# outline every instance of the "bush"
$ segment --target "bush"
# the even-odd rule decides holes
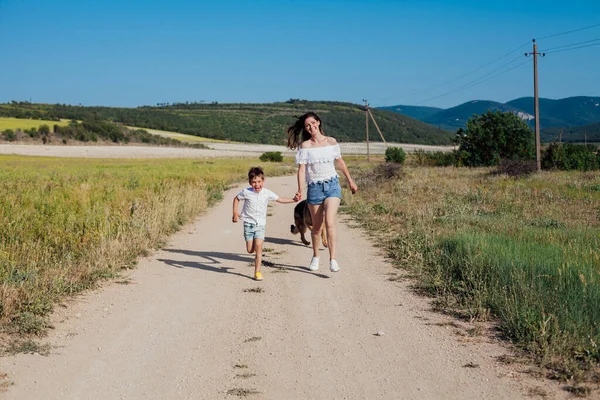
[[[462,164],[460,160],[460,153],[457,151],[447,152],[437,151],[429,154],[429,157],[432,161],[434,166],[458,166]]]
[[[513,177],[527,176],[537,171],[537,162],[530,160],[502,160],[493,174],[504,174]]]
[[[406,153],[405,152],[402,148],[398,147],[388,147],[385,152],[385,158],[386,162],[393,162],[401,164],[405,161],[406,157]]]
[[[16,140],[16,136],[15,132],[11,129],[6,129],[3,133],[4,139],[11,142]]]
[[[51,131],[49,126],[47,125],[41,125],[38,129],[39,134],[42,135],[49,135]]]
[[[466,153],[456,150],[449,152],[437,151],[433,152],[429,151],[425,151],[421,149],[416,149],[413,154],[415,164],[422,166],[457,166],[455,167],[463,166],[464,160],[467,156]]]
[[[468,166],[489,166],[496,165],[503,159],[533,159],[535,151],[534,132],[520,117],[511,112],[488,111],[485,115],[475,115],[467,121],[466,131],[461,128],[457,132],[457,140],[460,152],[464,152],[464,164]]]
[[[264,152],[259,158],[261,161],[266,162],[270,161],[273,162],[279,162],[283,161],[283,156],[281,152]]]
[[[562,144],[553,143],[548,148],[544,150],[542,157],[542,168],[547,169],[572,170],[580,170],[584,171],[600,169],[600,153],[595,145],[586,145],[566,143]]]

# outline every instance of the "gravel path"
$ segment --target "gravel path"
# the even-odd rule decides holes
[[[14,383],[2,397],[9,399],[222,399],[246,396],[255,399],[526,399],[533,389],[552,398],[564,397],[554,387],[517,372],[518,366],[499,363],[496,359],[508,351],[488,335],[469,337],[461,323],[430,311],[427,300],[413,295],[407,281],[388,279],[395,270],[372,245],[370,238],[348,221],[338,224],[341,272],[333,274],[326,267],[327,254],[322,250],[322,269],[314,274],[306,268],[312,252],[289,232],[294,205],[274,204],[268,222],[263,283],[251,280],[253,257],[245,253],[241,224],[231,224],[231,200],[240,187],[225,193],[225,200],[171,238],[167,246],[141,261],[128,277],[130,284],[111,284],[67,302],[67,308],[59,307],[53,318],[55,326],[47,340],[55,347],[48,357],[24,354],[0,359],[0,370]],[[267,187],[281,195],[291,196],[295,189],[295,177],[267,178]]]

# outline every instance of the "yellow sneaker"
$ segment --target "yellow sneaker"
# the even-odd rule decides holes
[[[254,275],[254,279],[258,281],[262,281],[263,279],[263,274],[262,276],[261,272],[256,272]]]

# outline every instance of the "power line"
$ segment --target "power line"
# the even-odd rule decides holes
[[[546,54],[549,53],[556,53],[566,51],[574,50],[583,48],[592,47],[600,45],[600,43],[594,43],[596,44],[583,45],[585,46],[572,47],[560,50],[551,51],[547,51]]]
[[[456,89],[442,94],[425,100],[415,104],[417,105],[423,104],[425,103],[448,95],[462,91],[468,88],[471,88],[480,84],[486,82],[495,78],[511,71],[529,62],[529,59],[511,68],[505,70],[486,79],[480,80],[486,76],[482,76]],[[507,64],[517,61],[514,60]]]
[[[420,90],[405,95],[402,97],[408,97],[413,96],[417,94],[423,93],[441,87],[465,77],[479,71],[488,66],[518,51],[529,44],[529,41],[510,51],[494,60],[488,62],[477,68],[456,77],[449,80],[428,88]]]
[[[550,38],[554,37],[568,34],[584,30],[589,29],[600,26],[600,22],[599,24],[597,24],[581,28],[558,33],[536,38],[538,39],[538,40]]]
[[[545,50],[545,52],[550,52],[554,50],[569,47],[580,45],[588,43],[600,41],[600,38],[596,38],[596,39],[589,40],[581,42],[564,45],[551,48]]]
[[[502,69],[517,61],[518,60],[523,59],[521,55],[516,58],[492,70],[486,74],[468,83],[460,87],[468,87],[472,84],[487,77],[491,75],[497,71]]]

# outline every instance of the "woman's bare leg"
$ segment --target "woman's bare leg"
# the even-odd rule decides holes
[[[325,199],[324,203],[325,225],[326,223],[327,233],[328,247],[330,255],[330,260],[336,260],[337,237],[336,226],[337,213],[340,205],[341,199],[336,197],[330,197]]]
[[[312,244],[313,250],[313,257],[319,257],[320,238],[323,222],[323,204],[314,205],[308,204],[309,212],[310,210],[313,226],[311,233]]]

